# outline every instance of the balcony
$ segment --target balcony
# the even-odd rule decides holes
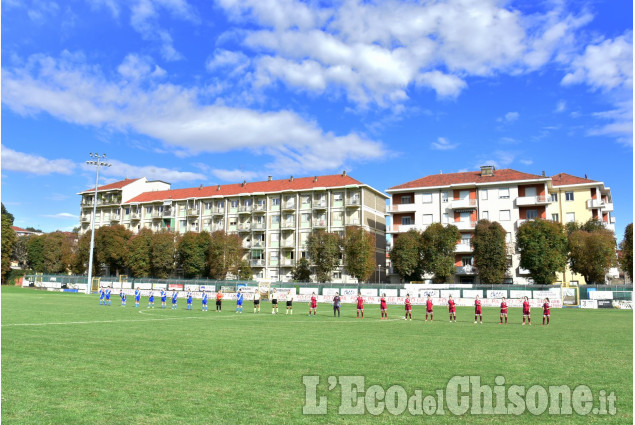
[[[263,259],[251,259],[250,262],[250,266],[253,267],[264,267],[265,265],[265,260]]]
[[[246,249],[252,248],[251,247],[251,241],[246,240],[242,242],[242,247]]]
[[[549,204],[551,199],[544,196],[525,196],[523,197],[518,197],[516,200],[516,206],[520,207],[522,206],[545,205]]]
[[[121,215],[115,214],[111,216],[110,219],[111,222],[120,222],[121,220]]]
[[[255,213],[265,213],[266,211],[266,205],[264,204],[257,204],[253,206],[252,212]]]
[[[465,199],[456,199],[450,200],[448,207],[448,208],[453,209],[457,209],[464,208],[471,209],[476,208],[477,203],[476,199],[463,198]]]
[[[130,215],[130,219],[133,220],[137,221],[141,219],[141,214],[139,213],[131,213]]]
[[[602,200],[600,199],[590,199],[586,202],[588,210],[589,209],[602,208],[604,204]]]
[[[107,199],[99,199],[97,204],[99,205],[97,206],[117,205],[118,205],[121,203],[121,199],[119,198],[111,198]]]
[[[266,225],[264,222],[260,223],[256,223],[258,222],[252,224],[252,230],[255,231],[264,231],[266,227]]]
[[[456,273],[454,274],[461,275],[476,275],[477,271],[475,267],[470,265],[467,265],[463,266],[457,266],[456,269]]]
[[[253,209],[252,205],[240,205],[238,208],[238,210],[239,214],[250,213],[251,213]]]
[[[282,209],[285,210],[294,210],[296,209],[296,205],[295,201],[287,201],[282,203]]]
[[[250,232],[251,230],[251,223],[239,223],[237,226],[237,230],[240,232]]]
[[[281,223],[281,228],[284,229],[293,229],[296,227],[295,220],[286,220]]]
[[[460,243],[456,245],[455,249],[455,253],[471,253],[473,250],[470,244],[466,244]]]
[[[294,248],[295,246],[295,240],[293,239],[289,240],[282,240],[280,245],[281,245],[282,248]]]
[[[387,212],[392,213],[407,212],[411,212],[415,211],[416,207],[417,206],[413,203],[408,203],[410,204],[397,204],[389,205],[387,208]]]
[[[281,260],[281,264],[282,266],[291,267],[295,266],[295,259],[286,258],[282,258]]]
[[[347,220],[346,225],[349,226],[358,226],[360,225],[360,221],[357,219],[353,219],[355,220]]]
[[[604,202],[603,207],[603,212],[612,212],[614,211],[613,204],[612,202]]]
[[[197,208],[188,208],[186,211],[186,215],[189,216],[198,216],[200,210]]]
[[[90,216],[82,216],[81,218],[81,222],[84,223],[90,223],[91,219]]]
[[[477,222],[473,221],[469,220],[471,221],[463,221],[453,222],[449,223],[452,224],[456,226],[459,230],[474,230]]]
[[[326,209],[327,205],[327,204],[326,200],[317,200],[313,202],[312,207],[314,209],[319,210]]]
[[[601,222],[604,227],[609,230],[615,232],[615,222],[614,218],[611,218],[612,222],[613,223],[605,222]]]
[[[211,230],[212,232],[217,231],[225,231],[224,224],[213,224],[215,225],[211,226]]]
[[[162,215],[164,217],[172,217],[172,212],[171,208],[168,208],[163,210]]]
[[[214,215],[223,215],[225,211],[225,209],[223,208],[214,208],[211,210],[211,214]]]
[[[346,207],[352,208],[356,208],[361,206],[361,200],[357,197],[353,198],[350,198],[346,199]]]
[[[317,220],[313,220],[313,227],[316,228],[325,228],[326,226],[326,220],[324,219],[315,219]]]

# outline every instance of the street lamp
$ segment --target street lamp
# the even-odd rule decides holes
[[[376,283],[380,283],[381,279],[381,267],[383,266],[379,265],[378,266],[378,282]]]
[[[92,280],[93,262],[94,241],[95,224],[97,205],[97,196],[98,188],[99,170],[101,166],[110,167],[113,165],[105,162],[106,154],[100,155],[96,153],[90,153],[90,156],[93,160],[86,161],[86,164],[96,166],[96,179],[93,204],[93,212],[91,220],[91,235],[89,256],[88,277],[86,292],[87,295],[91,293]]]

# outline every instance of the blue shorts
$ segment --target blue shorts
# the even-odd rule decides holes
[[[164,304],[166,302],[166,298],[164,297],[162,297],[161,300]]]
[[[207,305],[207,300],[203,300],[202,303],[203,305]]]
[[[149,300],[149,302],[154,302],[154,297],[150,297]]]
[[[243,301],[237,301],[237,305],[240,306],[244,305],[243,304]]]
[[[140,296],[138,296],[136,297],[135,298],[136,301],[140,301]]]

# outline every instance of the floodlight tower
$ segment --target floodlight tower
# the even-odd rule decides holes
[[[96,179],[93,203],[93,213],[91,219],[91,233],[89,257],[88,274],[88,280],[86,290],[86,294],[91,294],[93,263],[94,239],[96,214],[97,208],[97,198],[98,188],[99,170],[101,166],[107,167],[111,167],[112,164],[105,162],[106,154],[100,155],[96,153],[90,153],[90,156],[93,160],[86,161],[86,164],[96,166]]]

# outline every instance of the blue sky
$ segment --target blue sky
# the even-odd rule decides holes
[[[483,0],[342,2],[247,0],[190,1],[184,0],[3,0],[2,7],[2,202],[16,216],[16,226],[69,230],[78,224],[79,192],[94,185],[94,170],[84,164],[90,152],[106,153],[114,166],[102,172],[100,183],[141,176],[171,182],[173,188],[295,176],[337,173],[343,171],[380,190],[430,174],[477,169],[486,164],[538,174],[564,172],[603,181],[612,188],[619,240],[633,215],[633,98],[632,1],[505,1]]]

